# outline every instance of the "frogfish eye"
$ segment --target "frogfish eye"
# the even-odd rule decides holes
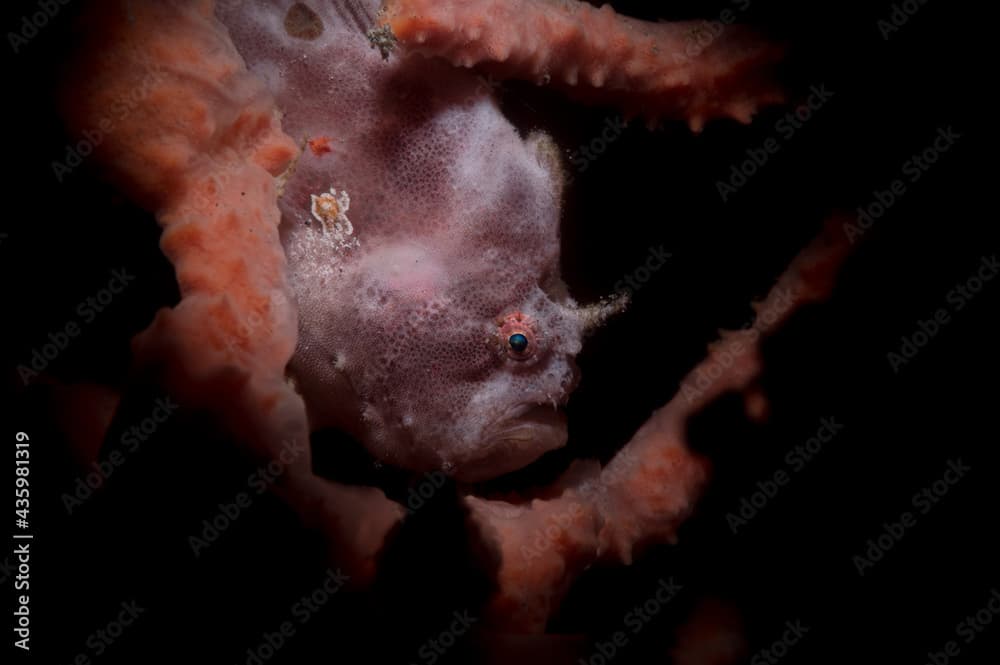
[[[522,333],[514,333],[508,339],[508,344],[513,351],[517,353],[523,353],[527,348],[529,343],[527,337]]]
[[[533,357],[539,350],[539,336],[536,323],[533,318],[520,312],[516,311],[500,317],[495,321],[498,327],[496,340],[499,345],[499,351],[514,360],[523,361]]]

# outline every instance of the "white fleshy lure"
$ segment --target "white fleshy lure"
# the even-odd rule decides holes
[[[346,214],[350,206],[350,198],[348,193],[342,190],[338,193],[332,186],[329,191],[317,195],[311,194],[311,212],[313,217],[320,222],[324,232],[331,235],[333,240],[344,248],[358,245],[358,240],[353,235],[353,226]]]

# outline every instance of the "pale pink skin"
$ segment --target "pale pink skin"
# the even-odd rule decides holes
[[[323,24],[323,33],[312,40],[289,36],[283,23],[291,0],[269,3],[221,4],[217,11],[250,70],[265,80],[282,112],[282,130],[297,140],[330,136],[331,152],[304,150],[281,195],[282,235],[299,312],[299,344],[290,368],[315,428],[334,426],[355,433],[377,459],[417,471],[442,470],[462,480],[481,480],[519,468],[566,441],[565,423],[558,410],[578,381],[574,358],[580,349],[585,320],[559,277],[561,175],[552,142],[542,133],[523,139],[500,112],[488,86],[468,72],[418,56],[383,59],[357,27],[346,23],[330,3],[312,3]],[[352,235],[334,239],[311,215],[310,198],[332,188],[349,193]],[[498,318],[520,311],[534,321],[530,359],[510,358]],[[378,3],[368,2],[373,17]]]

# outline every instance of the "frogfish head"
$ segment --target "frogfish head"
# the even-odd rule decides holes
[[[330,219],[333,234],[316,224],[288,223],[284,238],[299,314],[299,342],[290,370],[306,403],[313,427],[333,426],[352,433],[378,461],[420,472],[442,470],[463,482],[476,482],[516,470],[566,443],[567,429],[562,409],[579,380],[576,359],[584,337],[613,306],[578,307],[560,277],[560,202],[562,181],[550,139],[534,136],[525,141],[505,123],[493,126],[494,106],[476,106],[461,113],[486,114],[478,132],[463,142],[443,144],[460,152],[451,160],[431,168],[425,162],[440,151],[420,151],[419,174],[428,178],[409,201],[425,200],[424,188],[432,187],[434,206],[403,205],[363,179],[341,178],[351,193],[350,213],[357,241],[346,242],[348,227]],[[310,193],[326,189],[327,172],[317,169],[312,177],[307,160],[299,166],[281,202],[287,221],[309,209]],[[430,179],[438,170],[454,179],[474,178],[460,187],[450,179]],[[441,122],[449,127],[457,112],[449,111]]]
[[[316,331],[303,330],[296,375],[311,410],[339,403],[341,423],[356,413],[356,435],[377,459],[416,471],[443,470],[461,481],[476,482],[516,470],[566,443],[567,429],[563,408],[580,377],[575,360],[586,333],[611,311],[613,305],[578,307],[557,275],[555,256],[549,271],[525,273],[486,251],[474,261],[441,256],[441,247],[407,240],[387,244],[362,256],[338,281],[340,290],[358,295],[346,306],[325,312],[322,332],[340,341],[333,357],[323,359],[310,351]],[[305,296],[302,316],[306,320],[314,319]],[[317,381],[317,372],[338,378]]]

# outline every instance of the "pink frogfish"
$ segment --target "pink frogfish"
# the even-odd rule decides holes
[[[553,87],[582,102],[614,105],[651,123],[677,118],[697,130],[714,117],[748,122],[759,105],[778,102],[782,95],[763,73],[781,52],[735,26],[693,45],[688,23],[649,24],[571,0],[413,0],[317,2],[209,0],[95,1],[83,17],[84,42],[65,85],[66,117],[72,132],[103,127],[95,158],[110,180],[157,216],[163,250],[174,264],[182,297],[134,341],[136,363],[158,370],[165,385],[187,405],[212,411],[254,457],[271,458],[286,440],[307,440],[312,430],[331,426],[353,434],[377,460],[417,472],[441,470],[464,483],[515,471],[567,441],[563,407],[580,378],[575,362],[587,332],[625,305],[619,298],[583,305],[574,300],[560,274],[560,223],[565,181],[560,150],[544,131],[523,134],[507,121],[485,76],[519,78]],[[708,473],[706,463],[684,447],[685,416],[722,390],[746,388],[757,374],[756,354],[750,352],[694,404],[672,402],[655,414],[605,470],[595,464],[562,484],[556,497],[515,506],[468,496],[467,505],[502,554],[495,608],[517,629],[539,629],[576,572],[598,559],[631,561],[633,546],[671,539]],[[328,532],[359,580],[373,573],[376,554],[404,511],[376,488],[345,487],[313,475],[306,455],[279,490],[308,522]],[[822,297],[829,258],[815,251],[804,254],[783,281],[821,284],[797,291],[799,303]],[[518,544],[552,522],[567,532],[541,561],[517,559]],[[105,123],[107,109],[125,103],[129,112]],[[737,335],[720,344],[742,344]]]

